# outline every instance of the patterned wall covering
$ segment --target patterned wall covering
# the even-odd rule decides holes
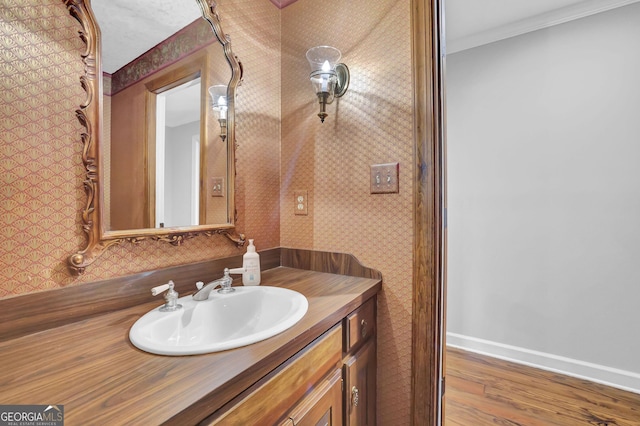
[[[353,253],[364,264],[380,270],[384,278],[383,291],[379,300],[378,381],[378,425],[409,425],[411,369],[412,252],[412,166],[413,142],[410,13],[409,0],[329,0],[322,2],[314,0],[299,0],[282,10],[282,78],[283,84],[282,101],[281,241],[284,246]],[[328,107],[329,115],[323,124],[317,116],[318,105],[308,77],[310,70],[304,54],[308,48],[323,44],[339,47],[351,72],[351,81],[348,93]],[[400,162],[400,194],[370,195],[369,167],[372,163]],[[309,216],[294,216],[294,190],[309,190]]]
[[[82,179],[80,125],[73,112],[86,99],[78,80],[84,71],[80,57],[85,48],[78,36],[79,24],[70,16],[61,0],[4,0],[0,12],[0,83],[2,87],[0,106],[1,117],[0,170],[0,297],[56,288],[171,266],[243,253],[223,236],[193,238],[177,248],[164,242],[144,241],[137,244],[126,243],[110,248],[80,277],[71,276],[66,267],[66,257],[86,244],[79,213],[85,201]],[[226,1],[219,8],[225,30],[234,39],[234,50],[245,66],[246,76],[238,98],[238,175],[242,176],[238,188],[239,230],[255,240],[259,250],[279,246],[279,52],[279,10],[268,2]],[[259,43],[252,42],[258,31],[261,39]],[[261,75],[264,69],[270,69],[269,76]]]
[[[0,193],[0,296],[30,292],[72,283],[63,260],[82,243],[78,213],[83,201],[80,132],[82,128],[73,113],[85,97],[78,81],[83,69],[79,54],[84,46],[78,36],[79,23],[69,17],[68,11],[60,0],[4,0],[0,12],[0,82],[1,86],[0,117],[0,178],[2,182]]]
[[[238,229],[255,239],[259,249],[281,246],[350,252],[365,264],[380,269],[385,279],[379,306],[379,368],[378,424],[408,425],[410,405],[412,224],[412,104],[409,0],[300,0],[281,10],[266,0],[221,0],[218,5],[225,31],[231,35],[235,52],[242,62],[246,73],[237,98],[237,185]],[[242,253],[223,237],[197,237],[176,248],[166,243],[149,241],[111,247],[80,277],[71,276],[66,268],[66,257],[84,244],[79,213],[85,199],[82,183],[80,127],[73,112],[85,97],[78,81],[83,69],[79,56],[84,47],[76,34],[80,26],[71,18],[60,0],[4,0],[0,13],[0,85],[1,140],[0,145],[0,297],[54,288],[170,266]],[[309,47],[326,43],[340,48],[353,76],[347,94],[328,108],[329,118],[321,125],[304,55]],[[369,164],[400,161],[400,194],[369,195]],[[293,190],[309,190],[309,216],[293,216]]]

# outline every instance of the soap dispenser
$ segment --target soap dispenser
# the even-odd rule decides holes
[[[252,286],[259,285],[261,280],[260,271],[260,262],[259,255],[256,251],[256,247],[254,246],[253,239],[249,239],[249,244],[246,252],[243,256],[243,264],[242,268],[235,268],[228,271],[231,273],[241,273],[243,285],[248,286]]]

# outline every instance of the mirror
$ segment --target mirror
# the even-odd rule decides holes
[[[76,113],[86,130],[82,135],[87,203],[82,212],[83,228],[88,235],[87,247],[69,257],[69,267],[80,274],[108,247],[126,240],[133,242],[148,238],[163,240],[178,246],[187,238],[199,235],[223,234],[241,247],[245,237],[235,231],[234,181],[235,177],[235,94],[241,78],[241,65],[232,52],[229,39],[222,30],[214,0],[185,0],[157,3],[150,0],[132,3],[124,0],[64,0],[71,14],[82,24],[81,37],[88,47],[84,55],[85,73],[80,79],[87,93],[87,100]],[[209,87],[226,86],[223,115],[219,108],[220,96],[214,102],[209,95]]]
[[[102,161],[104,168],[103,214],[105,229],[112,231],[228,223],[228,198],[221,189],[214,191],[214,180],[222,189],[227,179],[226,141],[208,136],[222,133],[206,87],[224,87],[225,98],[231,71],[221,44],[217,43],[214,35],[194,0],[173,1],[156,10],[143,2],[132,3],[121,0],[93,0],[92,7],[101,31],[103,74],[103,108]]]

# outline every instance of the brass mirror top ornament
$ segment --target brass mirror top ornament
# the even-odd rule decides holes
[[[81,56],[84,64],[84,74],[79,78],[87,97],[76,112],[76,116],[84,128],[81,137],[83,146],[82,159],[84,170],[84,179],[83,184],[87,198],[81,213],[83,230],[87,235],[87,244],[85,248],[68,257],[68,266],[73,273],[82,274],[87,266],[93,263],[108,247],[126,241],[133,243],[146,239],[166,241],[173,245],[179,246],[187,239],[200,235],[211,236],[217,234],[224,235],[239,247],[245,244],[245,235],[236,232],[235,225],[237,217],[234,200],[234,191],[229,191],[229,204],[234,213],[230,223],[222,225],[204,225],[173,228],[143,229],[115,232],[105,232],[103,218],[101,181],[103,174],[100,168],[100,139],[102,134],[101,103],[101,81],[100,30],[89,4],[83,0],[62,0],[70,13],[82,26],[78,34],[87,47]],[[228,167],[231,167],[229,187],[235,188],[235,116],[234,109],[236,88],[240,83],[242,76],[241,64],[232,51],[229,37],[222,31],[215,1],[211,0],[195,0],[202,10],[203,18],[209,22],[216,37],[223,47],[226,59],[230,66],[232,74],[228,89],[227,139],[229,143],[228,156]]]

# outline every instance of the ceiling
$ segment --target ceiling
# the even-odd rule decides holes
[[[583,0],[482,0],[445,0],[446,24],[446,34],[448,39],[458,39],[515,22],[574,4],[583,2]]]
[[[445,0],[445,22],[447,46],[447,53],[452,53],[558,24],[633,3],[640,0],[481,0]]]
[[[91,5],[101,31],[103,67],[103,71],[112,74],[119,69],[197,19],[202,18],[202,13],[195,0],[92,0]]]

